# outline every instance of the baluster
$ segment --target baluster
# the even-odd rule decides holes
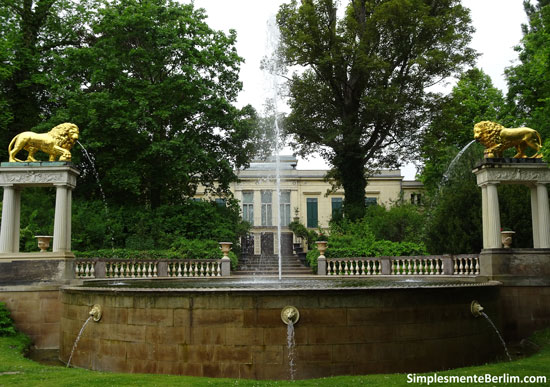
[[[419,268],[418,264],[417,259],[413,259],[413,273],[414,275],[421,274],[421,271],[419,274]]]
[[[332,261],[328,261],[328,275],[335,275],[336,267],[336,263]]]
[[[436,274],[434,270],[434,259],[431,259],[429,262],[429,272],[428,274],[434,275]]]
[[[369,274],[370,269],[369,264],[369,262],[364,260],[362,260],[360,261],[361,265],[361,270],[359,274],[362,275]],[[366,265],[366,270],[365,268]]]
[[[153,277],[157,277],[158,275],[158,262],[154,262],[153,265]]]
[[[394,260],[390,260],[390,273],[391,275],[396,274],[396,261]]]
[[[441,270],[440,261],[439,259],[436,259],[435,273],[436,275],[440,275],[441,274]]]
[[[194,275],[192,276],[196,277],[199,277],[198,263],[195,260],[194,265]]]
[[[221,276],[221,263],[218,261],[216,265],[216,276]]]
[[[84,263],[85,267],[84,273],[84,277],[88,277],[89,273],[89,268],[87,263]]]
[[[409,262],[408,263],[408,269],[407,274],[410,275],[412,274],[412,268],[411,261],[410,259],[405,261]]]
[[[464,264],[463,259],[459,259],[459,274],[462,275],[464,274]]]
[[[453,274],[456,275],[458,274],[458,263],[457,265],[458,259],[456,258],[454,259],[453,260],[454,265],[453,270]]]
[[[136,264],[135,262],[131,262],[130,265],[130,274],[131,278],[135,278],[135,264]]]
[[[475,260],[475,274],[478,275],[479,275],[480,271],[479,260],[480,259],[476,257]]]

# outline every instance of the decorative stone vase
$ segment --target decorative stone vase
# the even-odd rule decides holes
[[[513,239],[513,235],[516,233],[513,231],[501,231],[501,241],[504,248],[511,248],[512,241]]]
[[[50,236],[38,235],[34,237],[37,238],[38,242],[38,247],[40,248],[40,252],[47,252],[48,248],[50,247],[50,243],[53,238],[53,236]]]
[[[319,250],[320,254],[320,256],[324,256],[324,254],[327,248],[327,241],[316,241],[317,249]]]
[[[223,254],[224,258],[228,258],[228,254],[230,250],[231,252],[232,246],[232,242],[219,242],[220,247]]]

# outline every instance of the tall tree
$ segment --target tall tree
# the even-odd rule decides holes
[[[22,131],[30,130],[42,120],[50,116],[51,112],[50,98],[51,80],[48,75],[52,70],[53,58],[65,48],[79,46],[85,34],[90,1],[86,0],[76,2],[68,0],[0,0],[0,158],[6,161],[7,145],[13,136]]]
[[[246,164],[255,147],[256,112],[249,106],[238,110],[233,104],[242,86],[238,79],[239,66],[243,59],[236,54],[234,30],[227,34],[211,29],[206,23],[204,10],[194,8],[193,4],[184,5],[171,0],[107,0],[91,24],[93,32],[88,46],[67,51],[61,59],[64,64],[54,78],[71,79],[72,85],[57,89],[62,108],[54,118],[59,121],[72,119],[81,127],[83,144],[93,153],[101,181],[108,196],[117,202],[137,201],[156,207],[162,204],[176,203],[194,194],[199,183],[214,190],[227,191],[229,183],[235,178],[232,169]],[[96,184],[94,177],[88,174],[88,188]]]
[[[545,138],[550,138],[550,129],[547,124],[550,119],[550,0],[538,0],[534,6],[530,1],[524,1],[525,11],[528,17],[529,25],[522,25],[523,37],[520,44],[515,48],[519,55],[520,63],[507,69],[506,74],[509,88],[508,99],[515,107],[515,115],[521,119],[521,123],[539,130]]]
[[[282,40],[281,50],[287,64],[305,66],[305,72],[293,75],[289,82],[291,111],[285,127],[295,138],[297,147],[301,153],[320,150],[323,157],[334,166],[334,175],[345,189],[345,214],[352,219],[363,216],[365,208],[366,167],[397,165],[407,154],[422,124],[427,97],[426,88],[451,75],[465,64],[473,61],[475,54],[468,46],[472,29],[468,10],[457,0],[350,0],[342,19],[337,16],[337,0],[293,0],[288,4],[281,6],[277,18]]]

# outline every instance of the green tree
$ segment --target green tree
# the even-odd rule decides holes
[[[82,44],[86,29],[86,23],[92,1],[85,0],[76,2],[68,0],[0,0],[0,145],[0,159],[7,160],[7,145],[13,136],[20,132],[30,130],[50,115],[55,106],[50,102],[52,82],[63,82],[63,80],[49,78],[55,57],[68,47],[75,47]]]
[[[242,61],[234,47],[236,36],[234,30],[226,34],[211,29],[206,23],[204,9],[194,9],[193,4],[181,4],[168,0],[107,0],[91,22],[92,33],[86,46],[65,51],[59,58],[60,65],[53,78],[70,80],[56,89],[60,108],[52,120],[58,121],[73,120],[81,129],[82,142],[95,157],[95,164],[105,192],[110,199],[118,203],[139,202],[155,208],[163,204],[177,203],[193,194],[200,183],[213,191],[227,192],[229,184],[234,179],[233,168],[246,165],[255,148],[254,136],[257,126],[256,112],[250,105],[238,110],[233,104],[242,86],[238,79],[239,66]],[[97,193],[96,182],[89,165],[83,162],[86,181],[80,185],[83,194]]]
[[[322,156],[334,166],[334,176],[345,190],[345,212],[350,219],[361,218],[365,213],[364,194],[366,184],[365,167],[392,166],[405,159],[423,122],[426,103],[429,96],[425,91],[427,87],[452,74],[475,58],[474,50],[467,48],[472,30],[468,11],[456,0],[429,1],[425,0],[350,0],[343,18],[337,18],[337,2],[330,0],[293,0],[288,4],[281,6],[277,18],[282,40],[281,51],[288,65],[300,65],[306,67],[303,73],[293,75],[289,82],[291,112],[286,123],[287,131],[294,136],[296,146],[301,153],[320,150]]]
[[[514,114],[521,120],[521,124],[532,127],[540,131],[543,137],[550,138],[550,130],[548,123],[550,116],[550,0],[538,0],[534,6],[530,1],[524,1],[525,11],[529,21],[529,25],[523,25],[523,37],[520,44],[515,48],[519,55],[519,63],[506,69],[506,75],[509,87],[508,94],[508,99],[515,108]]]

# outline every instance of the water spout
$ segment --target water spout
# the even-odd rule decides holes
[[[443,175],[440,185],[441,186],[446,183],[449,179],[451,173],[455,165],[464,153],[476,140],[472,140],[472,141],[462,148],[449,165],[446,171]]]
[[[287,325],[287,350],[288,354],[289,374],[290,380],[295,380],[295,333],[294,326],[299,320],[300,316],[299,312],[297,308],[293,306],[287,306],[281,310],[281,318],[283,322]]]
[[[85,147],[77,139],[77,142],[83,150],[84,154],[88,160],[92,169],[93,174],[97,182],[101,197],[103,202],[106,218],[108,221],[110,220],[110,216],[108,207],[105,193],[102,186],[97,169],[96,169],[94,160],[91,155]],[[111,234],[111,246],[114,250],[114,238],[112,230],[109,222],[107,224],[109,234]]]
[[[485,312],[483,312],[484,308],[478,302],[474,300],[471,304],[470,309],[471,313],[476,317],[483,316],[488,322],[492,327],[496,333],[503,347],[507,357],[509,361],[513,361],[512,360],[505,342],[499,331],[493,322]]]
[[[66,367],[69,368],[74,353],[87,324],[92,320],[95,322],[99,322],[102,316],[102,309],[100,305],[96,304],[95,303],[89,313],[89,316],[84,323],[81,328],[73,345],[70,356],[67,363]]]

